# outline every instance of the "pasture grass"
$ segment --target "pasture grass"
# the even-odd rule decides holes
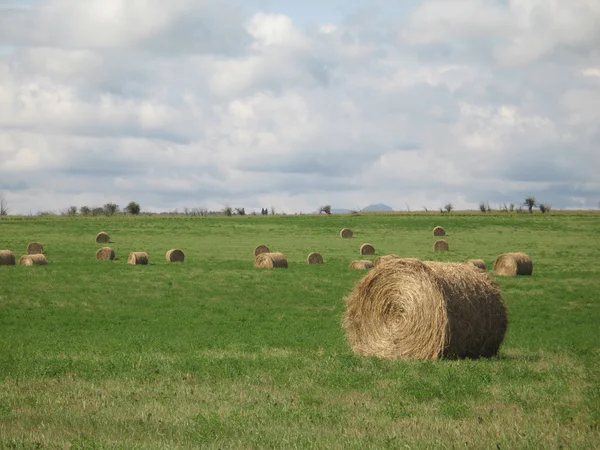
[[[5,218],[0,220],[0,249],[10,249],[20,258],[29,241],[37,240],[45,245],[48,267],[0,267],[0,448],[368,448],[586,448],[600,443],[600,270],[597,263],[600,215],[591,213],[556,213],[544,214],[362,214],[358,215],[209,217]],[[519,250],[531,255],[535,267],[532,277],[497,277],[509,312],[509,331],[498,358],[454,361],[388,361],[356,356],[348,349],[340,324],[344,308],[343,299],[365,272],[348,270],[349,262],[390,253],[430,260],[462,261],[469,258],[483,258],[490,271],[497,254]],[[263,242],[288,256],[289,269],[266,270],[253,268],[253,249]],[[107,231],[117,255],[116,261],[95,261],[97,232]],[[433,253],[433,226],[443,225],[450,252]],[[148,266],[126,265],[129,251],[146,251],[151,259]],[[165,262],[165,252],[177,246],[187,255],[184,264]],[[318,250],[326,260],[323,266],[306,265],[306,255]],[[377,255],[360,256],[361,243],[373,243]],[[353,228],[354,239],[340,239],[340,228]]]

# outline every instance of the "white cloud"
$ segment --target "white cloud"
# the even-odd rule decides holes
[[[136,200],[146,209],[157,210],[201,206],[218,209],[226,203],[251,209],[274,206],[285,211],[312,211],[321,204],[357,208],[373,202],[386,202],[397,208],[434,208],[451,200],[458,207],[475,207],[481,200],[517,202],[530,193],[558,207],[596,205],[600,196],[600,155],[597,151],[599,114],[600,6],[588,1],[480,0],[423,1],[405,18],[380,17],[368,8],[341,21],[304,29],[287,14],[245,10],[241,2],[109,0],[80,3],[64,0],[43,0],[32,7],[3,10],[0,20],[0,47],[12,49],[0,56],[0,187],[16,212]]]

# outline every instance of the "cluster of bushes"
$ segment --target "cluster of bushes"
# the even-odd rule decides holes
[[[533,208],[538,207],[541,212],[545,213],[550,211],[553,206],[547,203],[542,203],[538,204],[535,197],[527,197],[523,203],[517,207],[516,207],[514,203],[507,204],[503,202],[499,207],[499,211],[508,213],[509,212],[515,212],[520,213],[524,212],[524,207],[526,207],[529,213],[533,214]],[[493,211],[489,204],[489,202],[481,202],[479,206],[480,211],[484,213]]]

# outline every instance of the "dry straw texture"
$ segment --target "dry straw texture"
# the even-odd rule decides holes
[[[103,247],[96,252],[96,259],[99,260],[112,260],[115,258],[115,254],[114,250],[110,247]]]
[[[260,254],[255,257],[254,267],[261,268],[288,268],[288,263],[286,257],[282,253],[275,252],[271,253],[264,253]]]
[[[486,271],[487,269],[485,262],[481,259],[468,259],[470,260],[466,260],[465,263],[469,264],[479,269]]]
[[[525,253],[516,252],[514,253],[506,253],[498,256],[494,263],[494,274],[502,276],[531,275],[533,270],[533,264],[531,258]]]
[[[8,250],[0,250],[0,266],[2,266],[15,265],[16,261],[15,262],[15,257],[12,251]]]
[[[19,263],[20,266],[30,266],[47,265],[47,261],[44,255],[42,254],[32,254],[28,255],[25,255],[20,258]]]
[[[109,235],[105,232],[101,232],[96,235],[96,242],[99,243],[109,243],[110,241]]]
[[[166,260],[169,262],[184,262],[185,255],[184,254],[180,249],[170,249],[166,254]]]
[[[354,269],[363,270],[370,269],[374,267],[374,265],[371,261],[367,260],[355,260],[350,263],[349,268],[350,269]]]
[[[436,226],[433,230],[433,235],[436,236],[445,236],[446,233],[445,232],[444,228],[440,226]]]
[[[28,244],[27,249],[27,254],[31,255],[36,254],[43,254],[43,245],[37,242],[32,242]]]
[[[323,264],[323,258],[321,254],[317,252],[313,252],[308,255],[307,259],[307,263],[310,264]]]
[[[449,245],[447,241],[443,240],[439,240],[434,243],[433,251],[448,251],[449,249]]]
[[[393,254],[387,254],[389,255],[385,255],[377,257],[374,261],[374,267],[376,267],[382,264],[391,260],[402,259],[399,255]]]
[[[379,266],[363,277],[345,300],[346,306],[343,322],[347,340],[354,352],[364,355],[392,359],[426,359],[491,356],[496,354],[503,340],[507,327],[506,309],[497,284],[488,273],[475,270],[463,263],[426,262],[404,259],[398,259]]]
[[[259,245],[255,248],[254,253],[254,255],[255,257],[263,253],[269,253],[270,251],[269,247],[266,245]]]
[[[340,231],[340,236],[343,238],[351,238],[353,237],[353,233],[351,229],[347,228],[345,228]]]
[[[131,252],[128,257],[128,264],[137,265],[147,265],[148,263],[148,256],[146,252]]]
[[[375,249],[371,244],[367,243],[364,244],[360,246],[360,254],[363,255],[374,255],[375,253]]]

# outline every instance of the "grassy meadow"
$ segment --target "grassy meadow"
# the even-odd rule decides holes
[[[375,214],[315,216],[171,217],[10,217],[0,219],[0,249],[11,249],[19,259],[30,241],[43,242],[49,265],[43,267],[0,267],[0,448],[495,448],[590,448],[600,443],[600,213],[554,212],[545,215],[460,213]],[[428,260],[455,261],[482,257],[490,270],[497,254],[521,250],[533,257],[534,269],[532,277],[497,278],[508,308],[509,328],[498,358],[476,360],[391,361],[355,356],[346,344],[341,325],[345,297],[365,272],[348,270],[349,261],[362,258],[357,249],[367,241],[376,247],[376,256],[391,253]],[[289,269],[266,270],[253,268],[253,248],[263,242],[288,256]],[[109,233],[118,258],[114,261],[95,261],[95,236],[100,230]],[[451,251],[434,254],[432,230],[435,225],[445,226]],[[187,255],[184,264],[167,264],[164,252],[177,246]],[[129,251],[148,251],[149,266],[127,265]],[[322,252],[325,265],[307,266],[306,257],[312,250]],[[339,232],[344,226],[354,229],[354,239],[340,239]]]

